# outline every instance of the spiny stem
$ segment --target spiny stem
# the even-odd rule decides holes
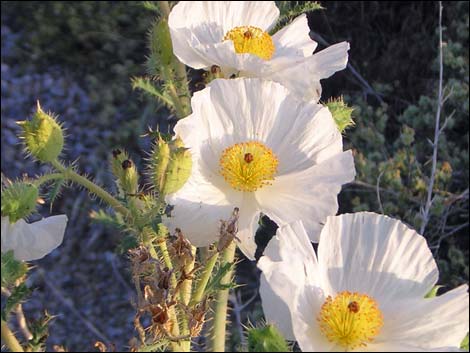
[[[214,315],[212,336],[211,339],[211,352],[225,352],[226,330],[226,324],[229,290],[225,289],[219,291],[217,294]],[[230,245],[222,252],[222,266],[227,263],[233,263],[235,258],[236,243],[233,240]],[[232,278],[232,271],[229,271],[221,280],[221,285],[225,285],[230,283]]]
[[[77,173],[73,169],[64,167],[58,160],[52,162],[52,165],[59,171],[64,178],[72,181],[84,187],[96,195],[111,206],[116,211],[122,214],[127,218],[132,218],[130,211],[120,202],[105,190],[91,181]]]
[[[186,70],[185,65],[178,60],[175,55],[172,55],[172,64],[174,72],[168,69],[162,70],[162,74],[163,78],[168,85],[171,98],[178,119],[183,118],[190,114],[191,110],[190,101],[190,95]],[[158,4],[162,13],[162,17],[168,20],[171,9],[168,1],[158,1]],[[174,77],[178,84],[176,86],[173,79]]]
[[[157,241],[157,245],[163,258],[166,267],[171,271],[173,270],[173,266],[168,250],[166,241],[164,238]],[[179,322],[175,308],[175,306],[171,306],[168,310],[168,314],[171,321],[174,323],[171,331],[171,335],[175,337],[180,335],[180,331]],[[171,343],[172,351],[175,352],[182,351],[181,347],[181,343],[172,341]],[[173,289],[176,289],[177,283],[176,278],[174,273],[172,273],[170,279],[170,284]],[[152,243],[148,246],[150,249],[151,256],[158,259],[158,255],[157,255]]]
[[[205,290],[210,279],[214,268],[218,258],[218,253],[215,253],[207,260],[206,265],[202,273],[190,303],[190,306],[194,306],[202,300],[204,295]]]
[[[37,186],[39,186],[50,181],[54,180],[63,179],[64,177],[62,173],[49,173],[51,174],[47,174],[39,176],[35,181],[34,179],[34,184]]]
[[[6,346],[10,349],[11,352],[24,352],[24,350],[13,333],[10,329],[5,321],[1,320],[1,336],[2,340]]]

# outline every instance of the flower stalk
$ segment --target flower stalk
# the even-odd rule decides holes
[[[211,342],[211,352],[225,352],[226,330],[226,324],[228,304],[229,289],[223,289],[217,293],[214,313]],[[222,266],[228,263],[233,263],[235,259],[236,242],[232,241],[228,247],[220,254]],[[231,269],[222,279],[220,283],[222,285],[227,285],[231,283],[233,271]]]
[[[20,344],[13,332],[11,331],[6,322],[2,320],[1,323],[1,337],[4,344],[13,352],[24,352],[23,348]]]
[[[100,198],[107,203],[112,207],[118,212],[122,214],[127,218],[131,218],[131,214],[129,210],[125,207],[115,198],[108,192],[91,181],[72,170],[72,169],[64,167],[58,160],[57,160],[50,162],[57,170],[61,172],[63,177],[76,183],[84,187],[91,192],[95,194]]]

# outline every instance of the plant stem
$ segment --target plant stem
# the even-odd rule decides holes
[[[228,303],[229,289],[219,290],[217,294],[214,315],[212,336],[211,339],[211,352],[225,352],[226,330],[226,324]],[[222,252],[222,266],[227,263],[233,263],[235,258],[236,243],[233,240],[230,245]],[[229,271],[221,280],[221,285],[229,284],[232,279],[232,271]]]
[[[114,208],[114,210],[122,214],[127,218],[132,218],[130,211],[120,202],[105,190],[91,181],[75,172],[75,171],[69,168],[64,167],[58,160],[52,162],[52,164],[57,170],[61,172],[62,176],[66,179],[70,180],[84,187],[91,192],[95,194],[104,201]]]
[[[200,279],[198,283],[193,296],[190,303],[190,306],[193,306],[202,301],[206,287],[209,281],[216,263],[217,263],[218,253],[214,253],[207,261],[204,269]]]
[[[13,333],[10,329],[5,321],[1,320],[1,337],[4,344],[9,348],[11,352],[24,352],[24,350]]]
[[[38,186],[53,180],[62,179],[64,178],[64,175],[61,173],[49,173],[51,174],[46,174],[38,177],[34,182],[35,185]]]
[[[176,112],[178,119],[183,118],[190,114],[191,110],[190,101],[190,95],[186,70],[185,65],[178,60],[174,54],[172,57],[172,64],[177,85],[175,86],[173,80],[163,77],[167,84],[169,84],[170,93]],[[168,20],[171,9],[168,1],[157,1],[163,17]],[[168,73],[163,72],[164,76],[168,76]]]

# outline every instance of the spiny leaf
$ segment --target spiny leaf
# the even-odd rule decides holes
[[[111,215],[105,212],[105,211],[101,209],[97,211],[92,211],[90,214],[90,218],[95,222],[103,224],[107,226],[114,227],[120,229],[124,228],[125,224],[121,218],[116,215]]]
[[[464,339],[461,344],[460,348],[463,350],[468,352],[469,350],[469,334],[467,333],[466,337]]]
[[[49,201],[50,205],[50,209],[52,210],[53,204],[58,197],[60,196],[62,188],[66,183],[65,179],[61,178],[63,179],[59,179],[55,180],[50,189],[48,193],[47,198]]]
[[[135,77],[131,79],[132,89],[140,89],[152,97],[156,98],[169,107],[172,107],[172,102],[164,91],[159,90],[156,85],[154,85],[152,81],[148,78],[139,77]]]
[[[217,291],[227,289],[235,288],[237,284],[231,283],[225,284],[221,284],[221,282],[224,277],[227,273],[230,273],[233,269],[235,265],[234,263],[227,263],[219,267],[219,268],[209,283],[206,288],[206,295],[209,295]]]
[[[26,275],[28,270],[28,266],[24,262],[16,260],[14,257],[14,254],[12,250],[5,253],[1,253],[1,287],[9,287],[15,284],[16,281]]]
[[[277,328],[273,325],[268,325],[261,327],[248,329],[247,335],[248,347],[248,352],[287,352],[291,351],[286,341],[282,335]]]
[[[150,11],[156,12],[157,14],[161,12],[160,11],[158,4],[154,1],[142,1],[142,3],[141,3],[144,8]]]
[[[2,312],[2,320],[6,320],[11,311],[14,310],[17,305],[24,301],[24,300],[31,292],[31,290],[23,283],[21,283],[21,284],[13,289],[10,296],[8,298],[6,302],[4,310]]]
[[[280,9],[280,16],[277,24],[270,33],[275,33],[283,27],[289,22],[296,17],[304,13],[313,11],[326,9],[318,2],[314,1],[315,2],[308,1],[301,3],[297,2],[293,7],[291,1],[281,1],[278,5]]]
[[[433,298],[437,296],[437,294],[438,290],[443,286],[437,285],[433,287],[430,292],[425,295],[425,298]]]

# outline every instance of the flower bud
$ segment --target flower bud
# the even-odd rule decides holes
[[[51,162],[57,159],[61,153],[64,145],[64,135],[61,126],[52,115],[45,113],[41,108],[39,102],[37,104],[37,109],[32,119],[18,122],[18,124],[22,127],[23,131],[21,136],[24,140],[26,150],[37,159],[43,162]]]
[[[343,98],[339,96],[339,98],[329,100],[326,104],[331,113],[336,124],[340,132],[342,133],[349,127],[354,125],[354,121],[353,121],[351,116],[354,109],[345,104]]]
[[[267,326],[256,328],[248,329],[248,348],[249,352],[286,352],[290,351],[285,339],[279,331],[274,325],[265,325]]]
[[[1,213],[3,217],[8,217],[10,222],[14,223],[20,219],[27,217],[34,213],[36,209],[37,200],[39,196],[39,190],[34,184],[27,182],[18,182],[12,184],[1,192]]]
[[[150,172],[152,180],[155,186],[159,191],[163,195],[171,194],[179,190],[185,183],[191,174],[192,162],[192,158],[188,149],[184,147],[181,139],[177,138],[167,142],[159,135],[152,151],[150,161]]]
[[[116,182],[119,188],[119,192],[121,195],[128,194],[133,195],[137,194],[138,190],[138,172],[136,168],[134,163],[130,160],[128,154],[124,151],[117,149],[112,151],[113,156],[111,164],[112,171],[116,178]]]

